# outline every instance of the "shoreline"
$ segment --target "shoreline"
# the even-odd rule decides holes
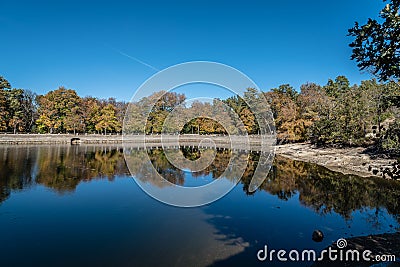
[[[124,136],[120,134],[114,135],[86,134],[75,135],[73,134],[0,134],[0,145],[25,145],[34,144],[70,144],[75,141],[75,144],[113,144],[132,143],[143,143],[144,141],[149,142],[159,143],[163,140],[167,143],[174,143],[178,140],[182,142],[193,142],[197,143],[204,139],[210,139],[219,145],[222,144],[228,145],[232,141],[235,145],[243,143],[244,136],[231,136],[231,137],[223,135],[199,135],[195,134],[175,135],[164,135],[162,140],[159,134],[149,135],[134,135]],[[255,135],[249,135],[251,149],[259,149],[260,145],[259,136]],[[271,138],[271,144],[274,142]]]
[[[85,144],[91,144],[114,143],[122,143],[122,135],[103,135],[91,134],[85,135],[63,134],[0,134],[0,145],[23,145],[60,144],[71,144],[71,140],[75,138],[80,139],[80,143]]]
[[[277,145],[276,148],[275,153],[282,156],[295,160],[313,163],[327,168],[333,171],[345,174],[355,175],[363,177],[372,177],[372,176],[384,178],[380,169],[383,168],[392,168],[391,164],[395,161],[394,159],[378,158],[380,157],[372,158],[370,154],[365,153],[366,148],[361,147],[347,148],[316,148],[307,143],[296,143],[294,144]],[[376,174],[372,173],[375,169]]]
[[[351,174],[363,177],[372,177],[370,176],[382,177],[381,168],[391,168],[390,164],[396,160],[376,157],[372,158],[370,154],[365,153],[366,148],[359,147],[349,148],[316,148],[307,143],[293,143],[295,144],[275,145],[275,154],[294,160],[313,163],[327,168],[333,171],[345,174]],[[107,135],[89,134],[85,135],[61,134],[0,134],[0,145],[45,145],[80,144],[85,145],[108,144],[123,144],[123,135]],[[201,139],[208,138],[223,147],[229,147],[230,140],[228,136],[214,135],[192,135],[180,135],[178,139],[182,142],[197,142]],[[135,144],[139,144],[145,141],[151,145],[157,146],[161,141],[161,135],[133,135],[128,138],[124,137],[124,142]],[[250,150],[259,151],[260,149],[259,142],[260,144],[259,136],[250,136]],[[176,136],[167,137],[165,141],[176,141]],[[233,137],[233,142],[240,143],[240,137]],[[74,144],[71,140],[75,138],[80,138]],[[375,169],[376,174],[372,173]]]

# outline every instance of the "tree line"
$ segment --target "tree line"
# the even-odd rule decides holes
[[[264,94],[269,102],[273,111],[277,130],[278,139],[282,142],[296,142],[309,141],[317,145],[360,146],[366,146],[377,143],[381,149],[390,150],[399,149],[400,137],[400,87],[396,82],[380,83],[374,79],[362,81],[359,85],[351,85],[345,76],[339,76],[334,80],[328,80],[327,84],[323,86],[313,83],[309,83],[302,85],[299,92],[289,85],[282,85]]]
[[[244,134],[259,134],[260,128],[257,122],[257,117],[247,103],[254,103],[261,97],[269,103],[276,129],[277,138],[280,143],[308,141],[319,146],[331,145],[342,146],[366,146],[377,143],[382,150],[399,150],[400,136],[400,86],[395,82],[381,83],[374,79],[362,81],[360,85],[351,85],[346,76],[339,76],[333,80],[329,79],[326,85],[321,86],[315,83],[308,83],[301,85],[300,90],[295,90],[289,83],[262,93],[249,87],[243,96],[234,96],[224,100],[216,99],[212,102],[192,102],[189,106],[185,104],[186,96],[178,93],[161,91],[130,104],[110,98],[106,100],[93,97],[80,97],[74,90],[61,87],[44,95],[38,95],[28,90],[11,88],[9,82],[0,75],[0,131],[18,133],[103,133],[121,133],[126,109],[125,126],[128,132],[135,133],[157,134],[163,132],[186,134]]]
[[[123,119],[127,104],[121,101],[117,101],[113,98],[105,99],[100,99],[90,96],[81,98],[75,90],[65,88],[61,87],[44,95],[38,95],[29,90],[12,88],[9,82],[0,75],[0,132],[25,133],[104,133],[117,133],[121,132]]]
[[[164,132],[175,133],[217,134],[242,134],[246,132],[250,134],[260,134],[260,128],[258,124],[257,115],[248,105],[262,98],[269,104],[274,120],[278,143],[305,142],[310,142],[319,146],[368,146],[376,144],[376,148],[387,151],[399,152],[400,136],[400,86],[395,82],[380,83],[375,79],[363,81],[359,84],[351,85],[348,79],[344,76],[338,76],[334,80],[329,79],[326,85],[319,85],[315,83],[308,83],[301,85],[300,90],[296,90],[288,84],[281,85],[266,92],[260,93],[255,89],[249,87],[243,96],[234,96],[224,100],[215,99],[212,103],[193,102],[188,107],[184,104],[185,96],[170,92],[159,92],[130,105],[125,126],[128,132],[152,134]],[[173,117],[168,121],[168,116]],[[145,112],[151,108],[151,112]]]
[[[176,134],[242,134],[246,133],[251,134],[255,134],[259,133],[259,128],[256,117],[257,113],[263,112],[266,106],[256,108],[258,112],[253,112],[248,105],[253,103],[260,98],[260,93],[255,88],[248,88],[242,97],[237,96],[222,100],[215,98],[212,102],[186,101],[186,95],[172,92],[159,91],[136,102],[131,102],[126,112],[125,127],[126,132],[136,134],[140,133],[153,134],[167,133]],[[273,124],[271,115],[271,124]]]

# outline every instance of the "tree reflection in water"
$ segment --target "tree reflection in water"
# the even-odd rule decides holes
[[[365,178],[352,175],[344,175],[313,164],[291,160],[277,155],[272,168],[267,178],[258,190],[252,194],[264,191],[283,200],[288,200],[298,193],[301,204],[310,208],[320,214],[335,212],[346,219],[350,219],[353,212],[367,208],[375,209],[378,217],[380,209],[385,209],[399,220],[400,183],[375,177]],[[130,177],[129,171],[126,166],[122,147],[112,146],[4,146],[0,148],[0,203],[8,198],[13,191],[24,190],[36,184],[43,185],[60,193],[73,192],[81,181],[89,181],[93,179],[107,179],[111,181],[117,176]],[[148,155],[155,170],[170,182],[179,185],[185,185],[185,179],[189,179],[183,171],[173,166],[167,159],[163,150],[159,148],[149,149],[137,149],[132,149],[132,156],[129,162],[132,173],[137,179],[145,179],[156,186],[164,186],[148,178],[154,170],[151,166],[144,164]],[[183,154],[184,158],[194,161],[202,157],[215,157],[210,165],[201,171],[193,172],[190,179],[206,176],[211,176],[214,180],[221,176],[228,165],[232,154],[230,150],[224,149],[211,150],[194,147],[183,147],[170,152],[175,161]],[[247,191],[259,157],[259,152],[243,153],[241,157],[247,157],[248,163],[241,182],[245,194],[251,194]],[[229,177],[224,177],[220,179],[229,179]]]
[[[9,146],[0,148],[0,202],[8,198],[12,190],[24,190],[36,184],[43,185],[60,193],[72,192],[81,181],[89,181],[93,179],[99,179],[106,178],[112,181],[116,175],[123,175],[128,174],[123,155],[122,148],[116,147],[75,146]]]

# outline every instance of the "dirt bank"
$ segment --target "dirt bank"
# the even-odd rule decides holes
[[[344,174],[353,174],[364,177],[373,176],[382,176],[379,171],[376,175],[372,174],[374,170],[378,171],[382,168],[391,168],[390,164],[395,161],[393,159],[375,158],[374,159],[368,154],[364,152],[366,148],[346,148],[342,149],[336,148],[316,148],[309,144],[302,143],[300,144],[289,144],[276,146],[276,153],[294,160],[304,161],[318,164],[326,167],[334,171],[340,172]]]

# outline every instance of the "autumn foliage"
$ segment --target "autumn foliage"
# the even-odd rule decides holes
[[[102,134],[121,133],[125,117],[125,129],[131,133],[142,134],[158,134],[162,132],[176,134],[245,134],[260,134],[260,128],[257,122],[257,113],[249,106],[258,106],[257,109],[262,111],[270,108],[274,121],[268,122],[275,125],[278,143],[299,142],[310,142],[320,146],[364,146],[376,144],[378,148],[384,150],[399,151],[400,133],[400,94],[399,85],[394,82],[382,83],[372,80],[362,81],[360,85],[351,85],[346,77],[340,75],[334,80],[330,80],[323,86],[313,83],[303,84],[298,91],[287,83],[263,93],[249,87],[243,96],[233,96],[224,100],[216,99],[212,102],[186,101],[186,95],[171,92],[159,91],[134,103],[127,104],[111,98],[107,100],[90,97],[80,97],[74,90],[61,87],[44,95],[36,95],[28,90],[12,89],[8,81],[0,76],[0,132],[75,133],[97,133]],[[269,106],[264,103],[261,98],[265,98]]]

